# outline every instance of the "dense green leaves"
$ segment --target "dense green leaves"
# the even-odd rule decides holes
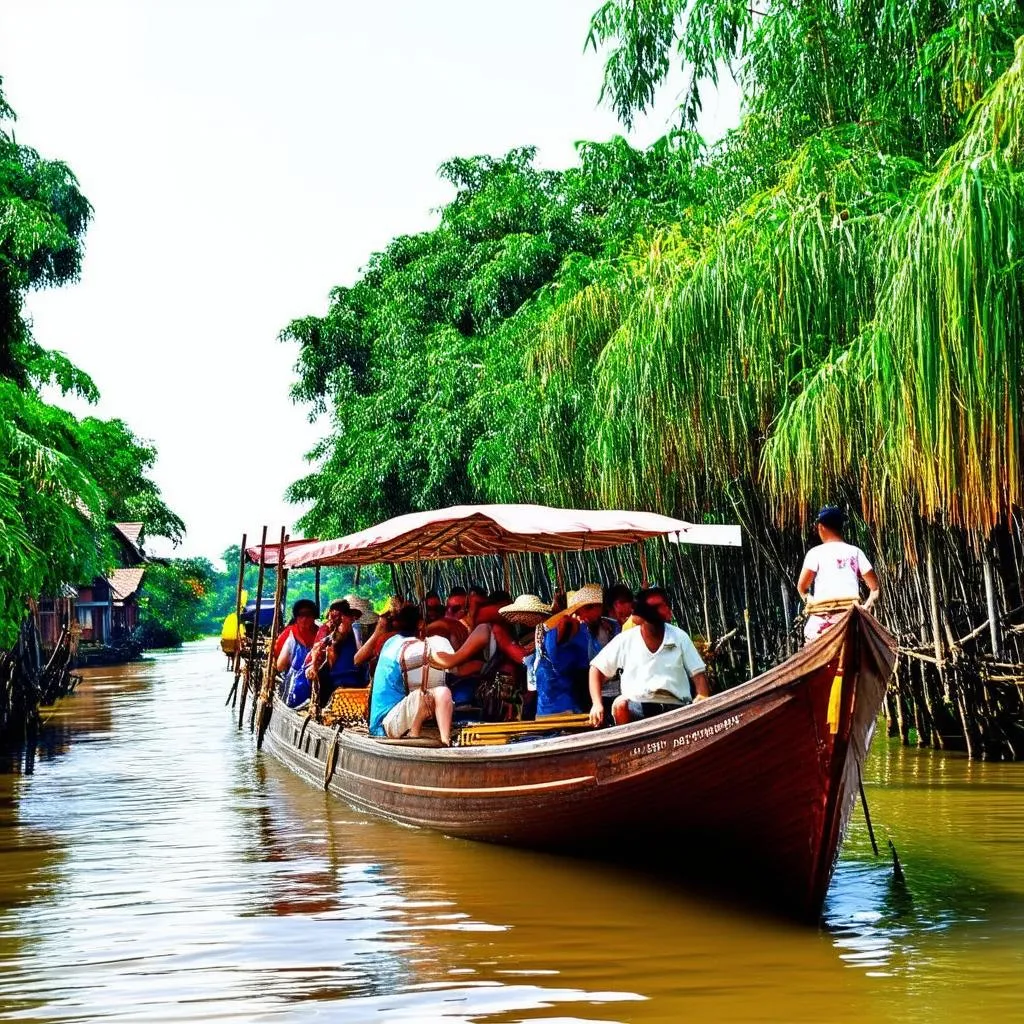
[[[112,565],[109,541],[110,520],[142,520],[148,532],[179,540],[185,526],[166,506],[155,484],[147,476],[157,456],[153,447],[138,440],[123,422],[76,417],[39,397],[46,385],[93,402],[99,397],[92,380],[61,353],[42,348],[33,339],[22,308],[29,289],[69,283],[77,278],[81,264],[83,236],[92,212],[69,169],[62,163],[42,159],[36,151],[18,144],[5,124],[14,117],[0,95],[0,648],[12,643],[29,599],[58,592],[62,585],[83,583]]]
[[[524,381],[524,361],[547,316],[567,297],[612,273],[606,264],[651,218],[665,224],[679,217],[696,194],[693,167],[697,145],[692,136],[680,134],[641,154],[621,139],[581,146],[581,167],[558,173],[536,169],[532,149],[514,150],[501,159],[482,157],[448,161],[440,171],[457,189],[434,231],[399,238],[371,259],[365,274],[353,287],[334,290],[326,317],[295,320],[282,335],[301,344],[295,397],[312,403],[314,411],[330,410],[333,432],[313,454],[318,470],[292,487],[291,497],[314,503],[303,524],[310,533],[342,533],[408,510],[476,500],[491,493],[512,500],[539,496],[559,474],[558,462],[540,468],[532,464],[542,419],[549,413],[573,431],[573,414],[558,403],[541,403],[535,387]]]
[[[528,149],[497,159],[452,160],[441,169],[457,190],[434,231],[394,241],[351,289],[337,291],[313,343],[303,320],[285,334],[302,343],[298,396],[332,412],[333,431],[316,453],[319,468],[292,491],[315,502],[305,524],[317,532],[343,532],[398,512],[472,499],[650,507],[691,516],[732,514],[735,494],[756,495],[784,522],[804,523],[809,506],[838,494],[908,543],[914,517],[937,518],[983,535],[1020,506],[1024,199],[1021,162],[1024,84],[1013,41],[1024,34],[1024,9],[1011,0],[818,0],[762,5],[722,0],[609,0],[593,17],[589,42],[606,53],[605,95],[627,124],[677,65],[688,75],[680,122],[694,124],[702,85],[731,66],[745,91],[742,124],[708,151],[693,133],[680,131],[639,152],[620,139],[579,145],[579,165],[562,172],[539,172]],[[313,367],[335,339],[331,371]]]

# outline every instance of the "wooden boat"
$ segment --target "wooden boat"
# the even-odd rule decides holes
[[[266,748],[292,770],[358,807],[404,824],[435,829],[450,836],[627,860],[633,869],[666,873],[674,880],[716,880],[735,893],[766,899],[789,914],[814,921],[820,914],[858,790],[859,778],[895,659],[895,642],[871,615],[854,606],[818,640],[767,673],[699,703],[628,725],[494,746],[440,748],[423,740],[387,741],[350,728],[339,732],[310,721],[275,698],[265,742]],[[357,558],[384,542],[395,552],[394,538],[379,540],[372,541],[311,542],[309,558]]]

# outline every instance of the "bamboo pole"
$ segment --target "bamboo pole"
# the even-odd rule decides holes
[[[242,728],[248,691],[253,682],[253,671],[258,643],[259,624],[265,569],[265,554],[266,548],[267,526],[263,525],[262,531],[257,588],[257,594],[248,662],[245,674],[245,682],[241,689],[237,727]]]
[[[641,573],[641,586],[644,590],[649,586],[650,582],[648,570],[646,551],[643,541],[638,541],[636,547],[640,563]],[[707,640],[710,642],[710,635]]]
[[[936,665],[942,682],[946,685],[943,672],[944,663],[943,648],[941,636],[938,595],[937,591],[934,549],[934,545],[929,524],[924,524],[926,564],[926,578],[928,590],[929,610]]]
[[[753,678],[757,674],[752,637],[750,613],[749,608],[749,595],[747,574],[745,562],[742,571],[744,602],[744,608],[743,613],[745,628],[748,656],[750,668],[750,677]]]
[[[705,629],[705,639],[710,642],[712,635],[710,617],[708,593],[704,552],[702,547],[700,554],[701,582],[703,605],[703,610]],[[746,594],[746,586],[743,592]],[[744,599],[746,605],[746,596]]]
[[[314,572],[314,601],[317,607],[317,616],[319,619],[321,612],[321,567],[317,565]]]
[[[1001,648],[996,597],[992,566],[988,551],[984,551],[982,558],[982,567],[991,643],[992,653],[996,658],[1001,657]]]
[[[780,585],[785,632],[785,643],[787,657],[793,653],[792,644],[792,624],[787,585],[786,580],[781,580]]]
[[[721,624],[721,629],[723,636],[728,630],[728,623],[721,580],[721,575],[717,560],[713,558],[713,566],[715,574],[717,601]],[[727,647],[726,652],[729,659],[731,668],[735,668],[735,655],[731,647]]]
[[[241,630],[242,592],[244,580],[244,574],[247,534],[243,532],[240,551],[238,576],[236,589],[235,636],[235,650],[233,662],[234,678],[226,703],[230,703],[233,708],[237,698],[237,694],[241,669],[241,651],[242,645]]]
[[[285,592],[287,572],[284,562],[286,535],[285,527],[282,527],[278,549],[278,557],[276,569],[274,612],[264,668],[263,680],[258,702],[254,699],[252,716],[250,720],[250,730],[252,732],[258,715],[257,750],[261,749],[264,735],[269,722],[272,709],[273,685],[276,669],[274,662],[273,652],[281,622],[281,607]]]

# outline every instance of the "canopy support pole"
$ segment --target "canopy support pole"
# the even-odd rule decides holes
[[[261,749],[264,735],[270,718],[275,670],[273,652],[281,622],[281,606],[286,590],[287,569],[284,564],[284,555],[286,539],[285,526],[281,530],[276,571],[274,609],[261,689],[258,702],[254,696],[252,714],[250,720],[250,733],[255,729],[258,718],[257,741],[257,750]]]
[[[241,690],[237,727],[241,730],[249,687],[253,685],[254,679],[253,671],[258,643],[259,623],[265,574],[267,526],[263,525],[261,539],[256,602],[248,662],[246,667],[244,684]]]
[[[226,703],[231,703],[233,708],[236,699],[241,669],[241,650],[242,644],[240,619],[242,602],[242,590],[244,579],[247,534],[243,532],[240,551],[238,576],[236,591],[235,648],[233,660],[234,679]]]

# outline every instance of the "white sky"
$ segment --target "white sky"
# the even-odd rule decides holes
[[[600,0],[378,0],[4,0],[0,6],[0,73],[6,98],[18,114],[17,139],[69,164],[95,208],[80,283],[30,297],[36,340],[66,353],[93,377],[103,396],[95,414],[121,418],[160,451],[154,476],[170,506],[187,521],[188,537],[176,553],[216,556],[246,530],[251,538],[267,522],[273,537],[300,514],[282,498],[286,486],[309,469],[302,457],[322,433],[287,396],[296,349],[275,336],[294,317],[325,312],[329,288],[353,281],[369,256],[396,235],[429,228],[451,191],[435,175],[443,160],[535,144],[543,166],[560,167],[574,162],[573,141],[606,138],[621,131],[609,109],[597,107],[602,68],[598,56],[582,52],[590,15]],[[737,92],[706,99],[702,130],[714,138],[737,121]],[[629,138],[644,145],[663,133],[672,117],[673,91],[665,89],[661,105]],[[261,419],[255,471],[253,422]],[[169,546],[154,540],[150,552],[169,553]]]

